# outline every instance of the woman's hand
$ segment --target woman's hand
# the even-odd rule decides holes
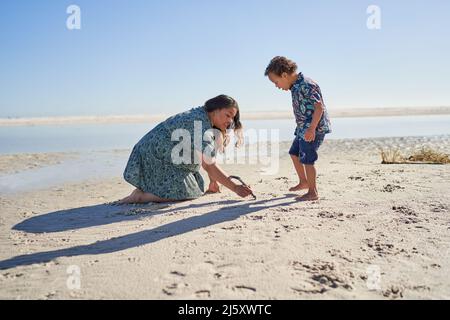
[[[215,181],[211,181],[209,185],[208,190],[207,189],[206,193],[221,193],[219,184]]]
[[[233,191],[239,196],[244,198],[252,194],[252,189],[251,191],[250,186],[238,185],[236,185]]]
[[[234,192],[241,197],[246,197],[252,194],[252,191],[249,186],[235,184],[228,176],[215,162],[211,162],[203,156],[202,160],[202,165],[205,170],[208,174],[211,181],[215,181],[221,184],[227,188]]]

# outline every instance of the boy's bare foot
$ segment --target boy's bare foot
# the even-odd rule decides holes
[[[318,194],[316,193],[311,193],[309,192],[304,195],[297,197],[296,198],[297,201],[314,201],[319,199]]]
[[[209,184],[209,188],[208,189],[205,193],[209,194],[214,193],[220,193],[221,191],[220,192],[220,187],[218,183],[217,182],[213,182]]]
[[[307,183],[299,183],[299,184],[295,186],[290,188],[289,191],[299,191],[304,189],[308,189],[309,188]]]

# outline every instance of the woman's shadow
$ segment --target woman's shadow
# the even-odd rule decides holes
[[[281,204],[267,205],[268,203],[297,196],[293,194],[268,200],[252,201],[223,201],[218,203],[226,206],[214,211],[173,222],[151,229],[86,245],[76,246],[70,248],[17,256],[0,262],[0,269],[7,269],[25,265],[48,262],[60,257],[68,257],[84,255],[95,255],[115,252],[156,242],[160,240],[217,224],[234,220],[244,215],[273,207],[290,206],[294,201],[285,202]],[[106,205],[100,205],[89,207],[60,211],[29,219],[15,226],[14,229],[29,232],[56,232],[90,227],[139,218],[139,215],[129,216],[117,213],[119,209]],[[196,208],[211,205],[211,203],[193,204],[183,207],[178,207],[174,209],[156,209],[148,214],[154,215],[178,211],[188,208]]]
[[[241,201],[236,200],[229,200],[210,203],[198,204],[188,204],[185,206],[172,208],[175,203],[147,204],[148,205],[121,205],[103,204],[63,210],[49,213],[30,218],[19,223],[11,229],[31,233],[45,233],[60,232],[93,227],[103,225],[111,224],[124,221],[136,220],[145,217],[193,208],[194,209],[213,204],[224,205],[232,205]]]

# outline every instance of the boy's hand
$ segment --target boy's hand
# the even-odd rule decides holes
[[[304,135],[304,140],[307,142],[313,142],[315,139],[315,129],[310,127],[310,128],[307,129]]]

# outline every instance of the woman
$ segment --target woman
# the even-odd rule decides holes
[[[220,95],[207,101],[204,106],[198,107],[171,117],[158,125],[143,137],[134,147],[124,173],[124,179],[137,188],[129,195],[118,202],[123,204],[130,203],[165,202],[195,199],[204,194],[204,184],[203,179],[199,172],[201,166],[205,169],[210,179],[209,192],[219,192],[218,182],[242,197],[248,196],[253,193],[249,187],[235,184],[228,176],[215,162],[214,158],[216,151],[222,149],[228,142],[226,133],[227,129],[233,129],[238,137],[242,137],[242,125],[240,121],[239,108],[237,102],[231,97],[224,95]],[[220,134],[214,134],[213,129],[217,132]],[[199,134],[201,139],[199,144]]]

